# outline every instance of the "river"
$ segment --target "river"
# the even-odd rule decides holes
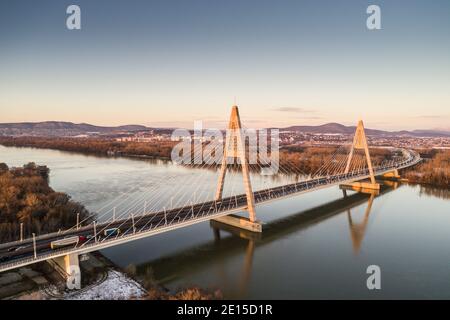
[[[192,285],[221,290],[225,298],[274,299],[382,299],[450,298],[450,191],[408,184],[385,183],[382,194],[371,199],[368,195],[349,193],[345,199],[340,188],[334,187],[259,206],[256,214],[263,223],[263,233],[259,237],[206,222],[101,251],[118,266],[136,265],[139,275],[150,277],[171,289]],[[49,150],[25,148],[8,148],[0,146],[0,161],[12,166],[19,166],[31,161],[51,168],[50,183],[55,190],[68,193],[74,200],[82,203],[92,212],[97,212],[99,222],[111,219],[114,212],[117,216],[159,209],[163,207],[207,199],[213,195],[217,178],[216,170],[180,167],[166,161],[99,157]],[[274,177],[253,173],[251,178],[255,190],[292,181],[299,178],[285,175]],[[366,269],[370,265],[379,265],[381,273],[381,290],[369,290],[366,283],[369,276]],[[231,175],[224,191],[225,195],[242,192],[241,177],[236,173]]]

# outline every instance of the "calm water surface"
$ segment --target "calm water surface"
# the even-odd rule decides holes
[[[103,253],[122,268],[134,263],[142,276],[152,276],[170,289],[190,285],[221,289],[226,298],[308,299],[313,298],[450,298],[450,191],[390,183],[384,187],[382,194],[372,199],[367,195],[349,193],[347,199],[334,187],[257,207],[257,217],[265,223],[261,237],[226,229],[207,222],[104,250]],[[114,206],[118,215],[160,209],[167,206],[212,198],[218,172],[210,170],[184,168],[165,162],[93,157],[55,151],[24,148],[6,148],[0,146],[0,161],[12,166],[18,166],[30,161],[50,166],[50,183],[55,190],[66,192],[93,212],[97,212],[100,221],[111,219]],[[381,290],[369,291],[366,286],[366,267],[373,264],[381,267]],[[294,180],[298,177],[263,177],[254,173],[252,180],[255,189],[282,184]],[[225,195],[243,191],[239,174],[230,174],[229,182],[225,187]]]

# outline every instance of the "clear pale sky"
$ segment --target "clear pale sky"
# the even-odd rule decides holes
[[[307,1],[225,0],[91,1],[61,0],[47,1],[1,0],[0,5],[0,122],[59,120],[104,125],[135,124],[192,127],[194,120],[204,120],[208,126],[220,126],[225,123],[235,96],[246,127],[283,126],[336,122],[353,125],[361,117],[368,127],[390,130],[444,128],[450,130],[450,0],[403,0],[379,1],[351,0]],[[382,30],[370,31],[366,29],[366,8],[370,3],[381,6]],[[81,7],[82,29],[74,31],[66,29],[66,7],[74,3]]]

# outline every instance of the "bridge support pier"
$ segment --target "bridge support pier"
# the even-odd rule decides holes
[[[385,173],[382,177],[390,180],[397,180],[401,178],[401,177],[397,169],[394,169],[393,171]]]
[[[78,254],[69,254],[64,256],[52,259],[48,261],[66,280],[66,285],[69,290],[81,289],[81,271],[79,265],[79,259]]]
[[[355,191],[360,193],[373,194],[377,195],[379,193],[380,189],[380,184],[376,183],[377,184],[373,184],[368,182],[354,182],[352,183],[342,184],[339,186],[342,191],[343,189],[344,195],[345,198],[346,194],[346,190]]]
[[[214,235],[216,241],[220,241],[221,239],[220,232],[223,231],[227,233],[229,233],[240,238],[254,241],[262,239],[261,238],[262,233],[255,232],[246,230],[240,227],[236,227],[231,225],[228,223],[223,223],[215,219],[214,220],[210,220],[210,227],[213,229]]]
[[[258,233],[262,232],[262,224],[258,221],[252,221],[248,218],[239,216],[237,215],[232,214],[228,215],[216,218],[214,220],[221,223],[235,227],[253,232],[258,232]]]

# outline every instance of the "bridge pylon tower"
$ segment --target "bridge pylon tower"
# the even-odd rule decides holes
[[[362,182],[354,182],[348,185],[344,185],[350,187],[356,190],[365,189],[373,190],[374,189],[379,190],[380,185],[376,182],[369,150],[363,122],[364,121],[360,120],[356,128],[348,159],[346,165],[344,173],[349,173],[353,157],[356,150],[362,150],[364,151],[368,169],[369,173],[370,183]]]
[[[247,210],[249,215],[249,219],[233,215],[229,215],[213,219],[221,222],[255,232],[261,232],[262,230],[261,223],[256,219],[255,204],[254,196],[251,184],[249,169],[245,145],[245,137],[243,133],[238,107],[236,105],[232,107],[230,119],[228,124],[226,137],[219,177],[216,191],[215,200],[219,202],[222,198],[224,184],[229,158],[233,159],[233,161],[239,159],[242,169],[243,180],[247,202]]]

